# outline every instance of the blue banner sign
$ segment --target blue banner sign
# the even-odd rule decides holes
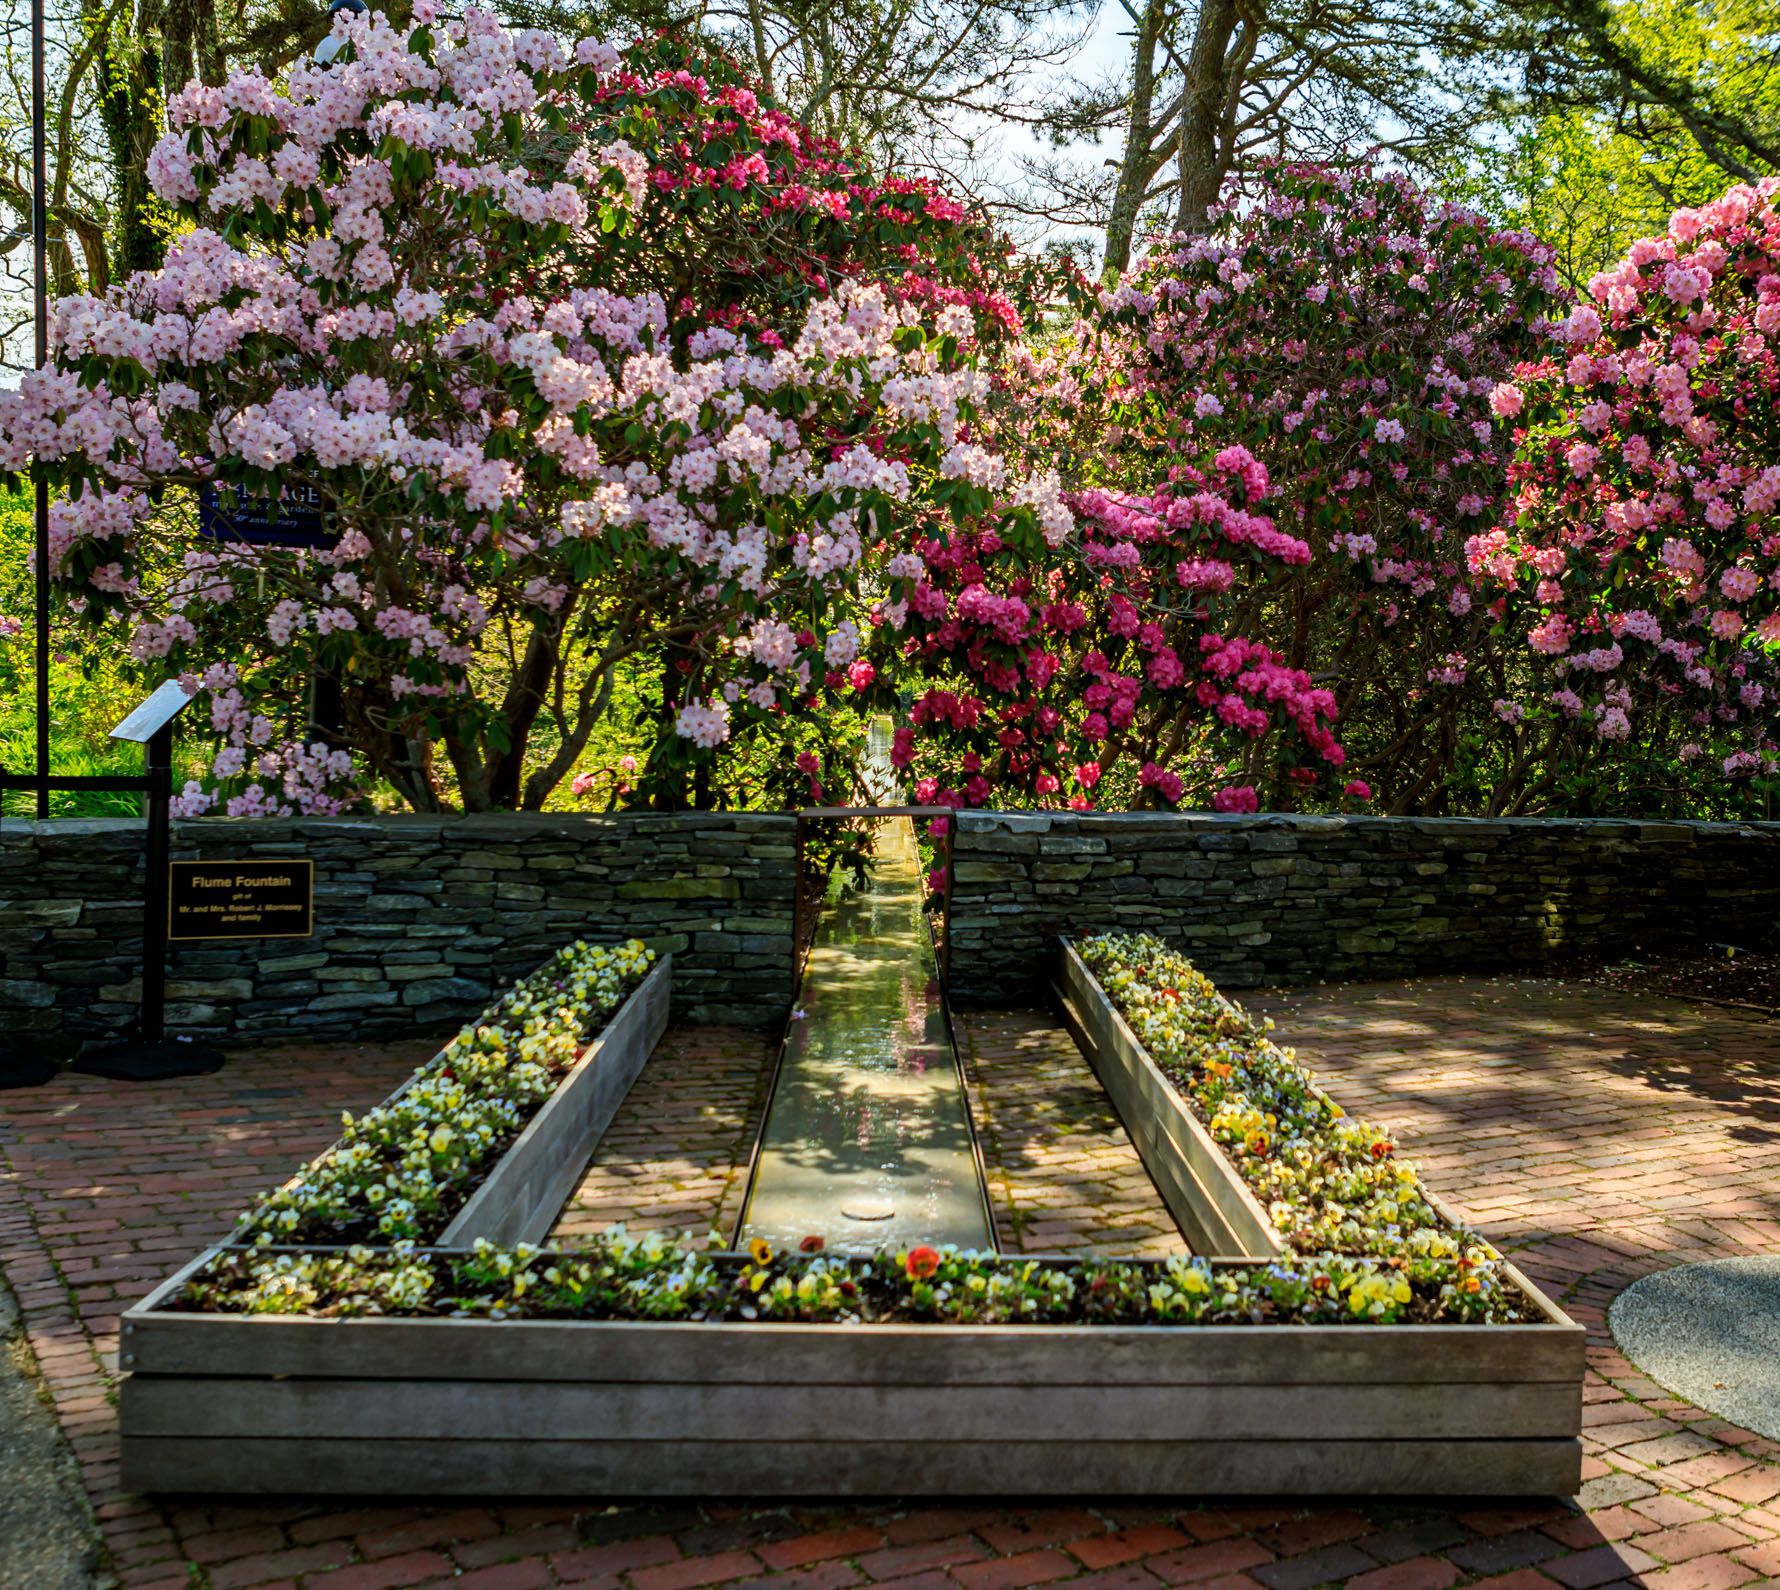
[[[324,522],[320,494],[312,487],[287,488],[281,499],[238,496],[233,487],[204,485],[199,489],[199,535],[203,539],[259,546],[325,549],[334,546],[337,537]]]

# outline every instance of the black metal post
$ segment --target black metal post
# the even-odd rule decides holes
[[[33,188],[32,207],[34,267],[35,352],[38,368],[48,363],[47,278],[47,193],[45,0],[32,0],[31,14],[33,150]],[[37,786],[35,811],[39,821],[49,816],[50,732],[50,609],[49,499],[47,483],[39,477],[35,485],[36,673],[35,681]]]
[[[170,810],[173,724],[171,720],[152,735],[146,746],[146,872],[144,888],[144,943],[140,1016],[141,1038],[146,1045],[160,1044],[165,1037],[165,994],[169,923]]]
[[[143,896],[143,948],[139,1013],[135,1035],[86,1051],[73,1063],[76,1070],[121,1080],[146,1081],[216,1072],[225,1062],[221,1051],[183,1037],[166,1037],[166,989],[170,926],[170,809],[175,718],[184,698],[171,681],[113,733],[116,737],[144,743],[144,771],[139,781],[145,792],[146,851]],[[147,713],[152,724],[158,703],[165,714],[152,729],[139,720]],[[180,703],[168,711],[163,701],[170,690]]]
[[[177,679],[165,682],[110,732],[113,738],[144,747],[144,770],[136,775],[49,776],[45,764],[28,774],[10,774],[0,767],[0,799],[9,788],[81,792],[134,790],[143,793],[146,835],[143,901],[143,947],[140,1006],[134,1033],[83,1051],[74,1063],[74,1070],[134,1082],[212,1073],[226,1062],[221,1051],[184,1037],[166,1038],[166,980],[170,933],[170,833],[174,722],[189,702]],[[20,1085],[17,1068],[0,1052],[0,1087]],[[54,1066],[24,1075],[24,1083],[47,1080]]]

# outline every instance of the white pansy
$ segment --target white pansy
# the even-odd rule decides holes
[[[549,1095],[583,1047],[650,970],[655,954],[639,940],[613,946],[569,945],[460,1032],[391,1099],[360,1116],[342,1114],[342,1139],[285,1186],[242,1215],[237,1232],[263,1246],[285,1241],[327,1241],[364,1234],[399,1240],[438,1232],[467,1195],[473,1170],[503,1148]]]

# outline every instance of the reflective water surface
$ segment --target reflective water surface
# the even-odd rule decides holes
[[[854,1251],[922,1242],[988,1249],[994,1245],[972,1146],[960,1073],[948,1037],[931,943],[923,917],[918,855],[911,823],[901,817],[879,823],[875,843],[877,862],[865,891],[827,909],[817,926],[799,1004],[804,1018],[794,1022],[767,1116],[752,1196],[742,1219],[741,1242],[761,1236],[780,1249],[821,1234],[829,1250]]]

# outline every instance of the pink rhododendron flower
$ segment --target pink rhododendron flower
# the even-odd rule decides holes
[[[1719,580],[1720,589],[1728,599],[1738,602],[1748,601],[1762,590],[1762,580],[1752,569],[1734,566],[1725,570]]]
[[[1161,799],[1171,804],[1178,803],[1183,792],[1182,780],[1176,774],[1153,763],[1146,763],[1139,772],[1139,783],[1141,787],[1155,790]]]
[[[722,743],[729,737],[730,707],[722,701],[689,704],[679,710],[676,720],[676,732],[682,737],[701,747],[712,748]]]

